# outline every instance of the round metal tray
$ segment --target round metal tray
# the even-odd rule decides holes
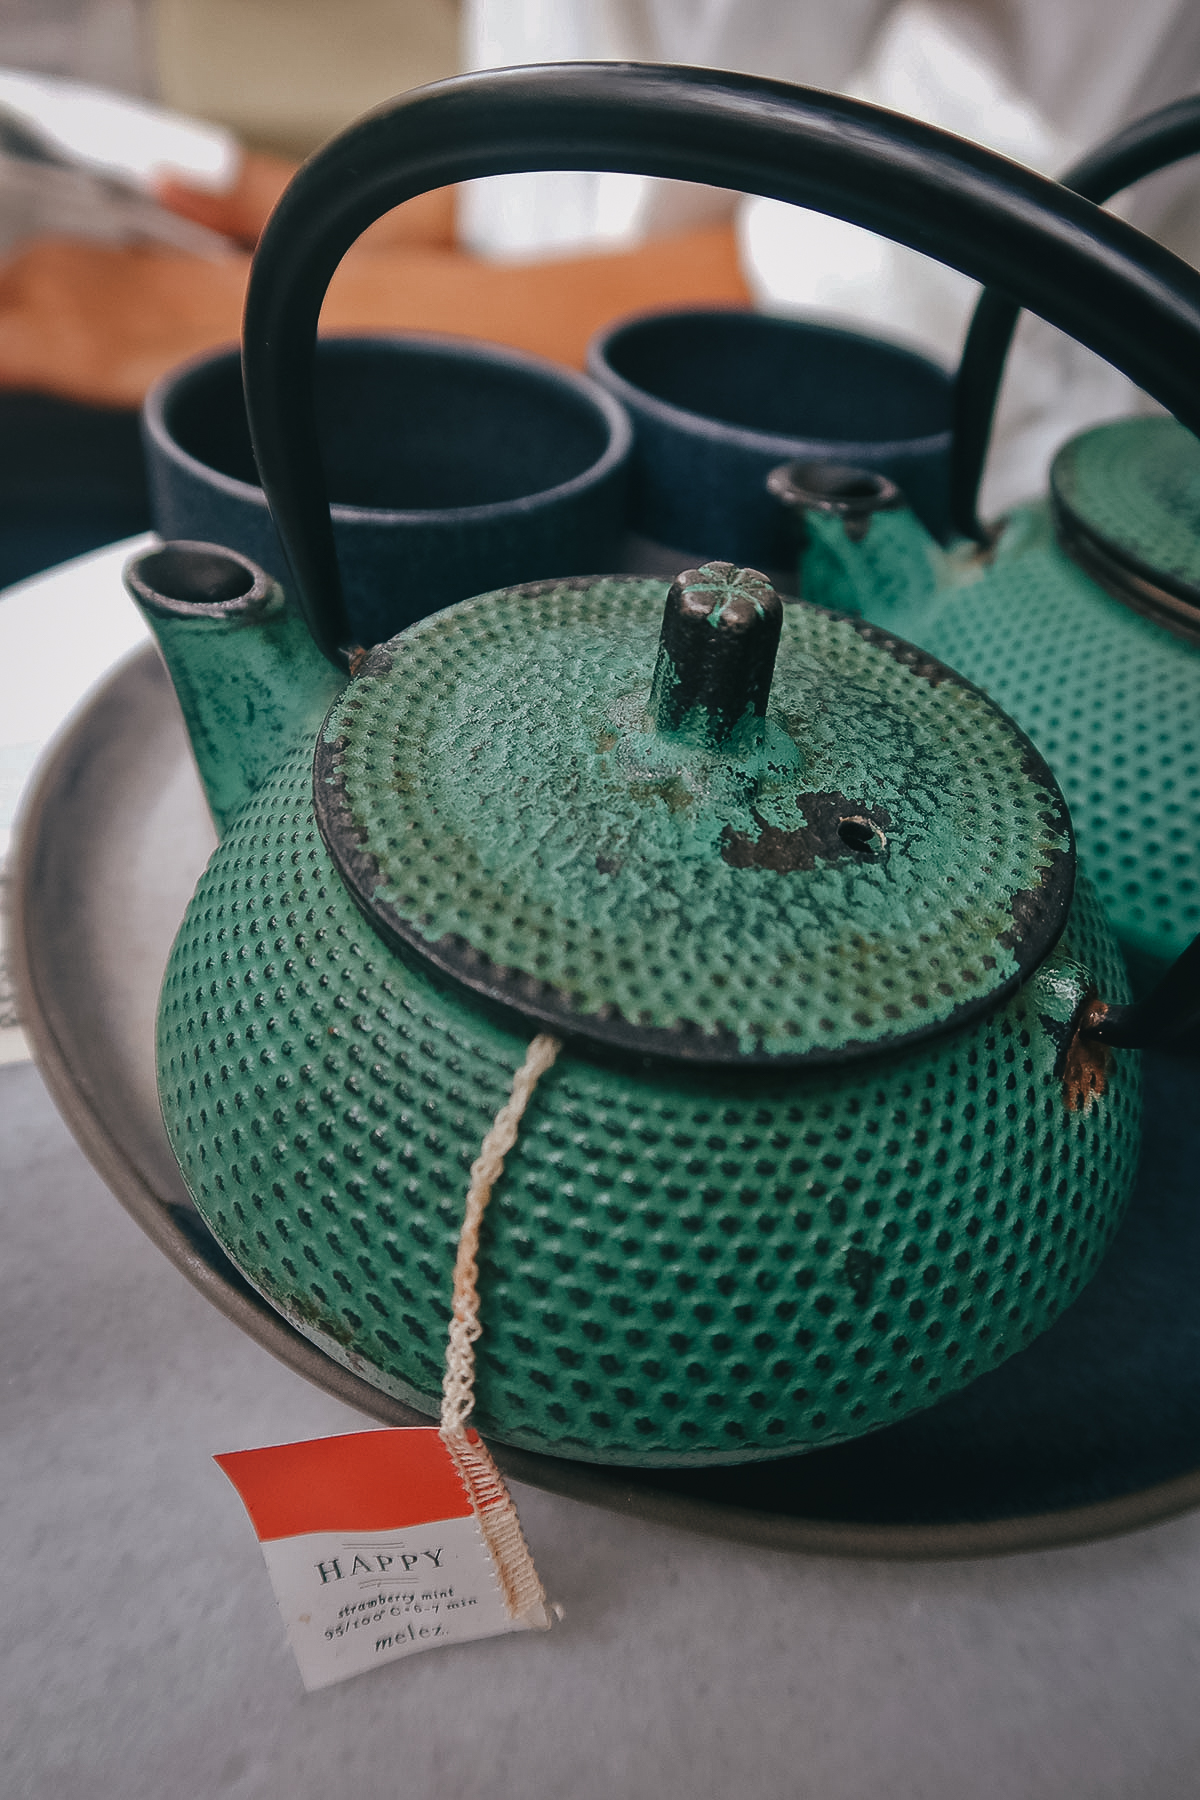
[[[1200,1222],[1194,1172],[1200,1143],[1197,1064],[1149,1058],[1146,1154],[1134,1205],[1097,1280],[1061,1321],[1031,1348],[962,1393],[923,1414],[853,1443],[780,1462],[704,1471],[606,1469],[494,1445],[497,1461],[514,1479],[627,1513],[746,1541],[823,1554],[910,1558],[984,1555],[1082,1541],[1159,1520],[1200,1503]],[[378,1421],[395,1425],[429,1422],[339,1367],[294,1330],[239,1276],[195,1212],[170,1154],[159,1115],[154,1076],[154,1021],[158,990],[170,943],[214,839],[171,690],[154,651],[144,649],[119,668],[70,723],[43,763],[23,816],[14,884],[13,957],[22,1016],[48,1087],[84,1151],[127,1209],[165,1254],[225,1315],[299,1374]]]

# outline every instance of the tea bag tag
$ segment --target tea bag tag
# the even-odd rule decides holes
[[[385,1429],[215,1457],[241,1496],[259,1538],[304,1684],[310,1691],[415,1651],[521,1629],[549,1629],[551,1614],[506,1484],[487,1447],[468,1423],[474,1407],[475,1345],[482,1332],[477,1260],[483,1216],[537,1083],[557,1059],[560,1040],[542,1033],[532,1043],[472,1167],[456,1259],[440,1427]]]
[[[487,1506],[469,1492],[458,1462],[435,1427],[383,1429],[218,1455],[214,1459],[238,1491],[260,1542],[288,1637],[306,1690],[312,1691],[419,1651],[551,1624],[539,1584],[541,1603],[517,1608],[489,1538]],[[516,1515],[498,1474],[497,1506]],[[487,1454],[472,1431],[471,1446]]]

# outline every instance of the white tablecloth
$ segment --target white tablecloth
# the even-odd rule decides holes
[[[147,628],[123,590],[120,574],[126,558],[152,538],[133,538],[79,558],[0,593],[0,902],[14,823],[36,761],[61,725],[117,659],[148,636]],[[16,1020],[13,998],[5,968],[3,908],[0,904],[0,1064],[26,1059],[29,1051]]]

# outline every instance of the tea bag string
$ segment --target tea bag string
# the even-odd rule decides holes
[[[460,1475],[493,1558],[509,1616],[546,1629],[550,1622],[545,1593],[532,1561],[513,1504],[502,1477],[485,1445],[466,1425],[474,1409],[475,1343],[481,1335],[478,1254],[483,1216],[507,1156],[517,1141],[520,1124],[538,1080],[553,1064],[561,1047],[561,1040],[545,1032],[532,1039],[522,1066],[516,1071],[508,1100],[497,1114],[472,1165],[454,1272],[453,1298],[439,1431]]]

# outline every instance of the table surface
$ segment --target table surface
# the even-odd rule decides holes
[[[0,1446],[7,1602],[0,1652],[5,1795],[42,1800],[313,1800],[353,1793],[357,1800],[546,1800],[597,1795],[678,1800],[876,1800],[1194,1800],[1200,1785],[1200,1514],[1102,1544],[989,1561],[907,1565],[808,1558],[689,1536],[518,1486],[514,1491],[542,1576],[567,1618],[550,1636],[519,1635],[429,1653],[306,1697],[289,1653],[259,1550],[239,1503],[210,1458],[215,1452],[360,1428],[365,1421],[284,1368],[227,1323],[140,1234],[75,1148],[30,1064],[0,1067]],[[110,610],[91,662],[137,636],[112,591],[119,554],[43,582],[49,625],[66,620],[88,580]],[[26,696],[26,738],[42,735],[53,706]],[[83,660],[54,703],[63,711],[85,686]]]
[[[517,1500],[542,1576],[567,1613],[557,1630],[437,1650],[307,1697],[300,1687],[256,1542],[237,1499],[210,1459],[214,1452],[359,1428],[359,1416],[313,1389],[228,1325],[149,1244],[84,1162],[29,1064],[0,1068],[0,1336],[6,1602],[0,1653],[6,1795],[49,1800],[308,1800],[353,1794],[356,1800],[560,1800],[564,1796],[744,1797],[748,1800],[1043,1800],[1194,1800],[1200,1780],[1200,1515],[1092,1546],[988,1561],[929,1564],[838,1562],[720,1543],[518,1487]]]
[[[0,592],[0,900],[4,866],[21,800],[39,756],[61,725],[119,658],[148,637],[147,627],[123,591],[119,573],[127,557],[152,538],[143,535],[104,548]],[[5,966],[3,916],[0,912],[0,1064],[26,1059],[29,1050],[16,1022]]]

